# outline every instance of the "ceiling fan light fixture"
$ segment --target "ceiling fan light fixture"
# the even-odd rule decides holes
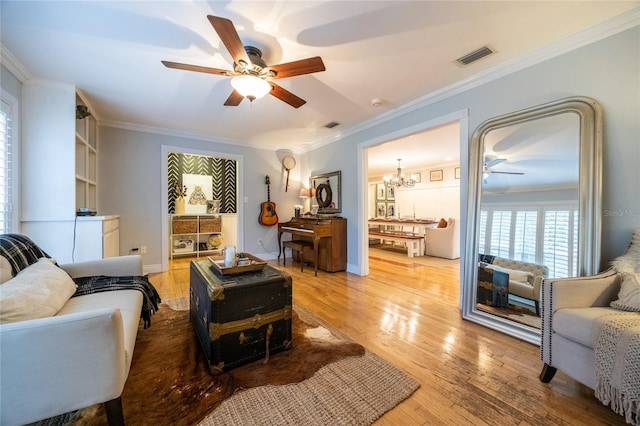
[[[262,98],[272,90],[271,85],[265,80],[259,77],[251,75],[241,75],[233,78],[231,82],[232,87],[239,93],[251,101]]]

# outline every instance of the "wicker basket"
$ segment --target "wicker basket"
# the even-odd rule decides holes
[[[182,234],[197,233],[197,220],[195,217],[191,218],[187,218],[181,217],[183,218],[174,218],[172,221],[172,226],[173,234]]]
[[[221,217],[213,218],[202,218],[201,216],[199,225],[200,229],[199,230],[200,233],[208,233],[221,232]]]

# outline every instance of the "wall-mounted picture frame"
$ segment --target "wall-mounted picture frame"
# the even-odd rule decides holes
[[[379,200],[385,200],[386,196],[386,185],[383,183],[378,183],[376,187],[376,199]]]
[[[442,181],[443,179],[443,170],[441,169],[437,170],[431,170],[430,173],[430,181]]]
[[[386,217],[386,204],[383,202],[378,202],[376,206],[376,213],[377,217]]]
[[[414,173],[410,174],[410,179],[415,181],[417,183],[421,183],[421,173],[419,172]]]
[[[395,209],[395,203],[387,203],[386,206],[386,213],[387,217],[394,217],[396,212]]]
[[[387,188],[387,194],[386,200],[395,200],[395,187],[390,186],[388,187]]]
[[[456,167],[454,170],[454,175],[455,179],[460,179],[461,177],[460,172],[461,174],[460,167]]]

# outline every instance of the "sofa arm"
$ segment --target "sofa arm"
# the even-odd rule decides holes
[[[121,395],[126,379],[126,364],[122,316],[120,310],[113,308],[96,310],[0,325],[0,346],[2,350],[0,361],[0,425],[24,424],[114,399]]]
[[[544,279],[542,283],[542,290],[541,294],[542,308],[541,316],[542,321],[541,340],[541,359],[548,365],[553,367],[551,344],[553,337],[553,316],[558,309],[571,308],[606,307],[616,298],[620,288],[621,276],[613,268],[599,274],[585,277],[554,279]]]
[[[65,270],[72,278],[87,276],[103,275],[110,276],[140,276],[143,274],[142,259],[140,255],[130,255],[126,256],[120,256],[90,261],[61,265],[61,268]]]
[[[542,285],[542,293],[543,303],[550,306],[553,312],[562,308],[603,307],[608,306],[611,301],[616,299],[620,288],[621,278],[620,274],[612,269],[606,271],[596,275],[583,277],[555,279],[544,279]]]

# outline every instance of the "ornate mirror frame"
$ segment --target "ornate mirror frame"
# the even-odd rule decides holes
[[[534,344],[540,345],[540,329],[515,322],[477,309],[476,304],[478,269],[479,220],[480,216],[483,175],[483,166],[485,146],[485,138],[489,132],[509,126],[566,113],[576,113],[579,118],[579,184],[578,275],[590,275],[598,272],[600,259],[600,235],[602,139],[602,115],[601,108],[595,100],[585,97],[570,97],[510,113],[487,120],[478,127],[472,135],[469,168],[469,195],[467,233],[467,240],[465,246],[465,260],[463,280],[462,309],[463,318],[516,337]]]
[[[341,213],[342,208],[341,195],[341,170],[309,177],[309,187],[312,194],[312,205],[318,205],[318,213],[323,214],[334,214]]]

